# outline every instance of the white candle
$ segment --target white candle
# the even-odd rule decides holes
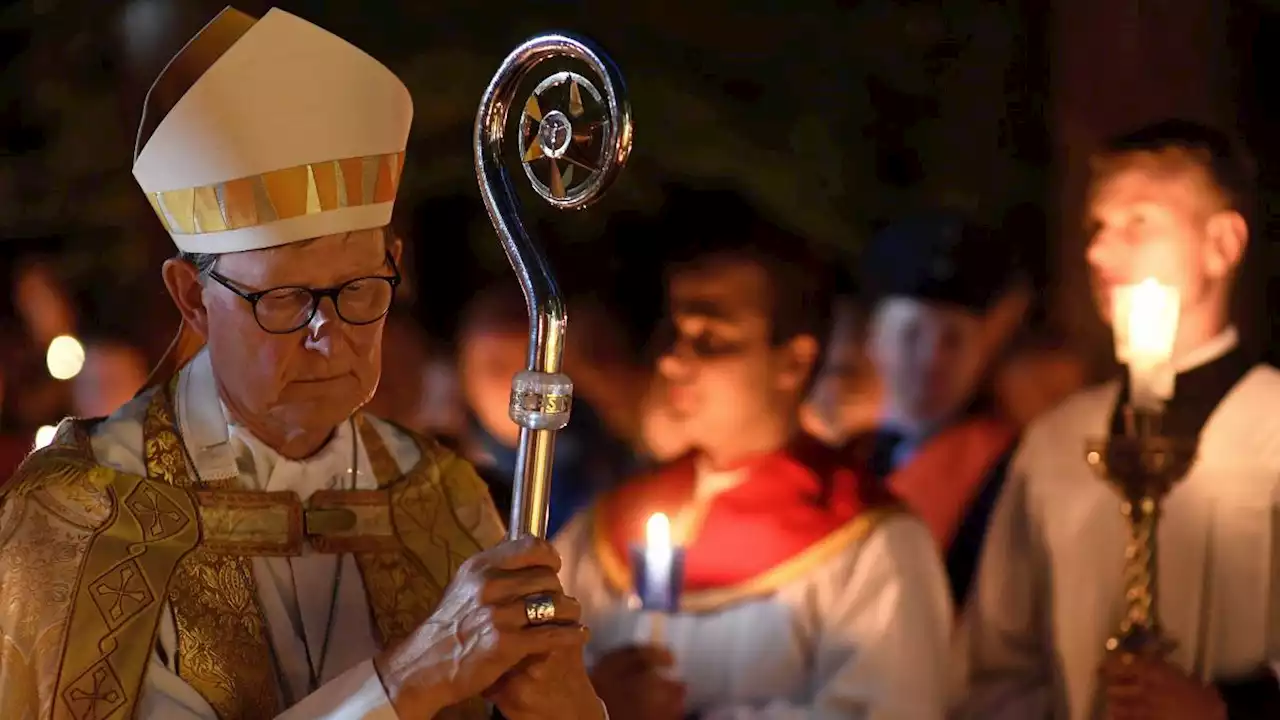
[[[1175,376],[1171,362],[1179,319],[1180,296],[1177,288],[1160,284],[1152,277],[1139,284],[1117,288],[1114,294],[1112,320],[1118,359],[1128,365],[1130,380],[1130,404],[1137,408],[1147,410],[1159,410],[1165,401],[1172,397]]]
[[[645,581],[645,596],[663,604],[668,603],[671,593],[673,550],[670,522],[666,514],[661,512],[652,514],[646,524],[646,543],[644,551]]]

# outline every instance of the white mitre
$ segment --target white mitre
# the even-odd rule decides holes
[[[134,176],[179,249],[195,253],[223,253],[267,248],[331,234],[385,226],[390,222],[412,117],[412,101],[404,84],[385,66],[339,37],[286,12],[274,8],[259,20],[227,7],[170,61],[148,94],[135,153]]]

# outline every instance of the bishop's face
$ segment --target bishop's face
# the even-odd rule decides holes
[[[690,445],[711,453],[726,454],[738,447],[760,447],[760,436],[792,421],[803,385],[813,364],[812,338],[801,338],[776,346],[771,340],[771,286],[765,270],[752,262],[725,260],[679,271],[670,280],[668,294],[672,342],[659,360],[657,369],[666,392],[665,408]]]
[[[336,427],[373,396],[380,378],[382,337],[385,317],[359,326],[340,318],[331,298],[321,300],[311,320],[293,332],[278,334],[266,332],[256,319],[252,305],[220,282],[205,280],[202,293],[207,319],[207,343],[224,402],[252,431],[289,438],[292,433],[323,434]],[[250,293],[283,287],[333,289],[358,278],[391,276],[393,272],[387,261],[387,246],[381,228],[319,238],[266,250],[221,255],[214,269],[225,282]],[[398,260],[400,247],[397,241],[390,249],[392,258]]]

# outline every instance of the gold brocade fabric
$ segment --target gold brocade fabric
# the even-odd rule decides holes
[[[103,718],[137,700],[174,568],[198,542],[199,530],[191,497],[178,489],[121,473],[109,487],[115,514],[110,523],[92,539],[85,558],[73,602],[54,715],[82,720]]]
[[[0,717],[4,720],[121,720],[134,716],[166,598],[178,632],[177,663],[180,675],[206,698],[222,720],[271,718],[279,711],[264,619],[257,603],[249,556],[296,554],[306,538],[293,536],[301,503],[233,489],[196,489],[173,419],[171,395],[158,388],[145,416],[143,449],[149,478],[126,475],[95,464],[85,422],[64,422],[51,446],[29,457],[0,501]],[[323,494],[323,507],[354,511],[358,527],[330,538],[332,552],[355,552],[375,623],[384,644],[400,640],[430,615],[463,559],[501,539],[504,530],[484,485],[470,465],[430,441],[417,439],[422,460],[404,477],[374,426],[361,420],[359,429],[381,489]],[[446,710],[438,718],[472,720],[489,717],[485,704],[478,698]]]
[[[360,553],[356,555],[379,635],[384,646],[399,642],[430,615],[442,597],[443,591],[467,557],[502,540],[502,526],[486,487],[468,464],[432,443],[419,439],[423,462],[399,482],[396,464],[376,430],[368,422],[359,422],[361,437],[380,486],[389,490],[393,524],[404,546],[399,552]],[[485,702],[477,697],[437,714],[438,720],[478,720],[490,717]],[[459,516],[459,509],[478,509],[478,521],[466,522]],[[439,462],[425,462],[432,457],[440,458]]]
[[[86,437],[81,428],[66,422],[60,426],[53,443],[25,460],[0,499],[0,611],[0,716],[6,720],[31,720],[70,716],[64,703],[55,708],[68,623],[86,551],[113,512],[114,500],[106,485],[115,478],[111,472],[95,472]],[[127,699],[123,689],[103,681],[92,694],[113,705]]]
[[[6,537],[0,537],[0,563],[3,567],[5,617],[19,632],[4,631],[7,661],[23,662],[35,674],[35,706],[29,693],[10,701],[11,668],[0,666],[0,705],[4,717],[47,717],[80,720],[131,716],[138,698],[173,569],[198,542],[199,530],[193,498],[179,489],[95,465],[84,424],[64,423],[53,446],[30,457],[19,471],[4,507]],[[24,643],[24,625],[37,631],[33,644]],[[38,558],[51,550],[54,554],[46,567]],[[25,593],[35,596],[23,605]]]
[[[177,634],[177,667],[179,676],[205,698],[223,720],[275,717],[279,708],[274,668],[267,637],[265,620],[258,603],[249,556],[218,554],[202,543],[178,567],[168,596]],[[193,474],[188,471],[183,443],[176,431],[167,391],[157,391],[146,413],[143,430],[146,467],[150,478],[178,488],[193,488]]]
[[[457,484],[456,498],[475,506],[491,505],[484,485],[477,478],[468,483],[460,460],[448,465],[440,449],[420,439],[421,462],[403,478],[394,459],[371,424],[360,421],[360,434],[380,484],[402,547],[394,551],[356,554],[373,616],[383,645],[400,641],[431,614],[460,563],[482,548],[483,540],[496,541],[492,531],[473,533],[459,521],[449,492]],[[170,598],[178,633],[179,675],[205,697],[223,720],[245,720],[274,716],[277,699],[272,661],[248,557],[220,554],[200,547],[182,564]],[[149,472],[169,472],[165,479],[181,485],[190,482],[167,403],[153,403],[144,432]],[[477,699],[454,708],[441,717],[468,720],[489,717],[484,701]],[[249,515],[236,524],[254,524]],[[359,491],[356,496],[364,501],[369,495]],[[451,473],[441,474],[441,467],[451,468]]]

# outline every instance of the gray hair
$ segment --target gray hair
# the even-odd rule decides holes
[[[178,258],[191,264],[196,268],[201,276],[207,276],[213,269],[221,254],[214,253],[196,253],[179,251]]]

